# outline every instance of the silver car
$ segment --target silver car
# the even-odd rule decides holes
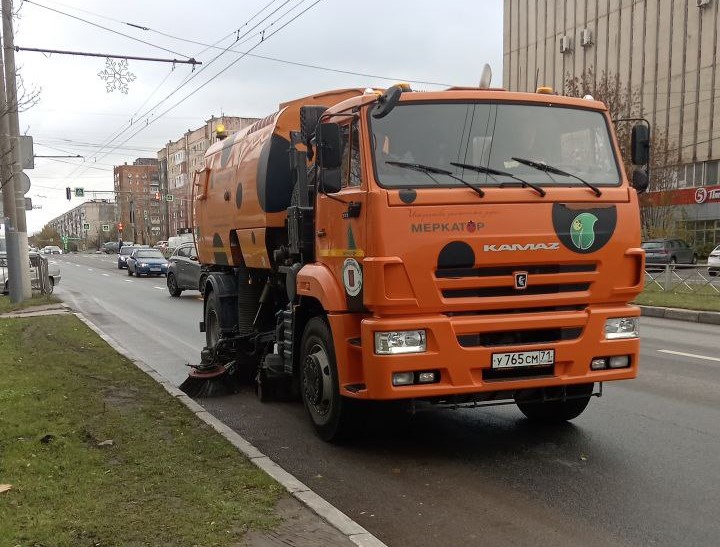
[[[708,274],[711,276],[717,276],[720,272],[720,245],[718,245],[709,255],[707,263],[708,267]]]
[[[30,265],[31,287],[46,294],[50,294],[54,291],[54,286],[60,282],[61,278],[60,268],[58,264],[50,261],[39,253],[35,252],[29,253]],[[0,253],[0,282],[3,294],[9,294],[9,285],[7,261],[7,257],[6,253]],[[41,281],[42,277],[41,273],[47,267],[48,279],[47,283],[43,285]]]

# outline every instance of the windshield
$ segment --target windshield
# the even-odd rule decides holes
[[[163,254],[159,251],[155,250],[149,250],[145,251],[138,251],[135,255],[139,258],[164,258]]]
[[[128,255],[132,253],[132,251],[136,248],[132,247],[122,247],[120,250],[120,254],[123,255]]]
[[[461,182],[442,174],[429,177],[425,174],[385,163],[399,161],[426,165],[445,170],[475,185],[492,185],[514,180],[507,176],[476,172],[451,164],[458,163],[480,166],[507,173],[538,185],[581,185],[581,181],[544,172],[511,159],[518,157],[549,165],[580,177],[593,185],[612,186],[621,182],[605,118],[601,112],[556,106],[478,102],[474,103],[401,103],[384,118],[378,119],[370,117],[373,135],[375,167],[379,183],[384,187],[459,186]]]

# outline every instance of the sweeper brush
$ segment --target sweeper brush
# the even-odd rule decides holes
[[[179,389],[192,398],[204,398],[222,396],[238,392],[239,386],[235,361],[231,361],[225,365],[199,365],[195,366],[189,365],[191,369],[187,379],[180,384]]]

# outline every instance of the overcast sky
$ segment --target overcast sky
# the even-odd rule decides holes
[[[113,190],[113,166],[142,157],[153,157],[170,140],[177,140],[185,131],[199,127],[212,115],[263,117],[277,110],[278,103],[327,89],[347,87],[386,87],[397,81],[412,81],[415,89],[440,89],[447,85],[477,85],[483,64],[491,63],[494,85],[502,84],[502,0],[389,1],[313,0],[125,0],[112,2],[100,0],[14,0],[20,14],[15,24],[15,44],[21,47],[177,59],[193,57],[203,63],[193,71],[189,65],[128,60],[128,70],[135,76],[126,93],[106,91],[106,83],[97,75],[106,69],[106,59],[20,51],[15,57],[27,88],[40,90],[39,103],[20,115],[20,133],[34,136],[35,155],[82,155],[84,159],[35,159],[35,169],[27,172],[33,184],[28,195],[40,208],[27,213],[28,234],[41,230],[46,222],[83,202],[79,199],[65,200],[65,186],[97,190]],[[348,72],[342,73],[242,55],[246,51],[259,56]]]

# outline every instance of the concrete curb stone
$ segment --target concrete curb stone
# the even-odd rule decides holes
[[[641,315],[645,316],[693,322],[720,325],[720,312],[703,311],[673,308],[648,306],[640,305]]]

